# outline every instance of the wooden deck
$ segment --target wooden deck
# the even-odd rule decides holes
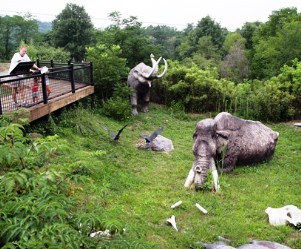
[[[94,93],[94,87],[88,84],[82,83],[75,83],[75,91],[73,94],[70,82],[62,80],[58,80],[50,79],[51,94],[49,96],[46,105],[43,101],[42,87],[40,86],[38,99],[34,104],[31,89],[31,83],[32,79],[30,79],[24,84],[25,86],[23,92],[18,92],[17,97],[18,103],[22,104],[24,102],[23,106],[17,106],[13,101],[11,93],[11,87],[9,84],[1,85],[0,91],[1,95],[1,104],[3,113],[10,112],[17,110],[21,108],[26,108],[30,113],[30,122],[49,114],[65,106],[81,99],[90,95]]]

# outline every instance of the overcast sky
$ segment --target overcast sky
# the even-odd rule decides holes
[[[266,22],[274,10],[278,10],[285,7],[296,7],[299,13],[301,10],[301,0],[175,0],[153,0],[149,1],[127,0],[51,0],[42,1],[22,0],[1,0],[0,5],[0,15],[22,15],[29,12],[37,19],[43,21],[52,21],[65,7],[67,3],[73,3],[84,7],[96,28],[102,28],[111,24],[108,17],[109,12],[117,11],[121,13],[122,18],[129,18],[131,15],[137,17],[139,22],[142,22],[144,26],[155,25],[165,25],[174,27],[180,30],[186,27],[188,23],[196,25],[202,18],[208,15],[216,22],[230,31],[234,31],[238,28],[241,28],[245,22],[252,22],[257,21]]]

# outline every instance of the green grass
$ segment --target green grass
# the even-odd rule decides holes
[[[54,121],[53,131],[68,141],[70,148],[69,153],[59,155],[51,160],[49,167],[67,172],[74,168],[88,169],[90,181],[77,181],[73,189],[72,196],[78,200],[79,210],[102,209],[102,218],[109,226],[114,227],[120,232],[120,236],[112,236],[108,243],[108,248],[133,248],[189,248],[189,246],[200,248],[198,242],[216,242],[218,235],[232,240],[231,246],[239,246],[253,239],[274,241],[285,244],[295,249],[301,248],[301,237],[299,231],[289,226],[274,227],[269,225],[265,209],[269,207],[280,207],[290,204],[301,207],[301,189],[300,185],[301,167],[301,129],[285,124],[274,124],[268,125],[280,134],[274,157],[271,161],[253,166],[240,167],[228,174],[220,175],[221,191],[217,193],[207,190],[196,192],[192,189],[186,190],[183,185],[194,159],[192,152],[192,136],[196,122],[210,115],[176,113],[169,109],[156,105],[150,105],[150,113],[142,114],[127,121],[119,122],[103,116],[96,110],[88,111],[80,107],[64,113]],[[162,135],[172,140],[175,148],[169,153],[162,153],[137,149],[135,145],[141,141],[140,134],[152,132],[160,126],[164,127]],[[118,142],[111,141],[107,132],[101,128],[102,124],[117,132],[125,123],[129,123]],[[179,233],[172,229],[166,222],[171,215],[175,215]],[[208,214],[202,214],[195,206],[196,202],[208,210]],[[170,209],[171,204],[183,200],[183,204],[175,209]]]

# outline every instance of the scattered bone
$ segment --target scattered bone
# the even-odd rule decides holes
[[[181,205],[182,203],[182,201],[179,201],[175,203],[176,204],[171,205],[172,210],[173,209]]]
[[[195,205],[202,213],[207,214],[208,212],[208,211],[197,203]]]
[[[301,223],[301,210],[297,207],[293,205],[289,205],[279,208],[274,208],[268,207],[265,211],[265,213],[267,213],[269,217],[269,223],[274,226],[286,225],[287,224],[292,224],[296,226]]]
[[[176,223],[175,218],[175,217],[173,214],[168,220],[167,218],[167,223],[168,221],[177,232],[178,230]]]

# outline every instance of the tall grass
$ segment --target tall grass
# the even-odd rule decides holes
[[[295,249],[301,248],[301,237],[299,231],[289,226],[274,227],[269,225],[265,209],[269,207],[281,207],[289,204],[296,205],[301,209],[301,189],[300,185],[301,169],[301,129],[285,123],[268,125],[280,134],[274,157],[271,161],[251,166],[240,167],[228,174],[223,174],[220,178],[221,190],[218,194],[207,189],[196,193],[193,189],[186,190],[183,185],[193,161],[192,148],[192,136],[196,122],[213,114],[200,115],[196,114],[192,115],[151,104],[149,113],[145,113],[126,121],[119,122],[102,115],[96,110],[86,110],[80,107],[61,114],[61,116],[54,119],[55,132],[69,142],[70,153],[53,158],[51,167],[68,172],[81,172],[89,181],[75,181],[72,194],[77,200],[79,210],[102,209],[101,219],[116,232],[109,240],[105,240],[107,248],[182,248],[201,248],[199,242],[214,242],[219,235],[231,239],[231,246],[238,246],[253,239],[274,241],[285,244]],[[162,135],[172,140],[175,148],[169,153],[162,153],[137,149],[136,144],[141,142],[140,134],[150,133],[159,127],[164,127]],[[104,124],[112,130],[117,130],[128,123],[118,142],[111,141],[110,136],[100,126]],[[166,221],[171,215],[175,215],[179,232],[175,231]],[[196,202],[208,210],[208,214],[202,214],[195,206]],[[171,205],[181,199],[184,203],[175,209],[170,209]]]

